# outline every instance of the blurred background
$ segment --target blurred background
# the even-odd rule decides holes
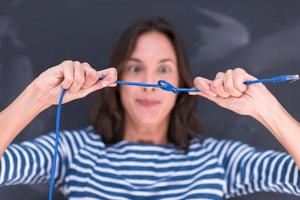
[[[164,17],[174,25],[183,39],[190,62],[193,76],[203,76],[212,80],[217,72],[237,67],[242,67],[251,74],[258,78],[284,74],[300,74],[300,1],[294,0],[262,0],[192,1],[173,0],[169,1],[155,1],[117,0],[113,1],[93,0],[59,0],[46,1],[20,0],[0,0],[0,110],[4,109],[28,84],[44,70],[67,59],[89,62],[94,68],[101,69],[107,68],[111,51],[121,33],[132,23],[141,18],[156,17]],[[238,140],[260,148],[284,151],[283,147],[276,140],[265,128],[252,118],[239,115],[221,108],[205,99],[198,97],[198,113],[203,122],[206,136]],[[93,94],[85,98],[69,103],[63,107],[61,129],[77,129],[89,125],[88,116],[88,110]],[[267,86],[291,114],[299,121],[300,117],[300,109],[298,103],[300,99],[300,82],[271,85]],[[54,106],[42,113],[16,138],[15,142],[26,140],[55,130],[55,117],[56,107]],[[36,186],[8,186],[0,189],[0,199],[8,200],[13,199],[47,199],[48,185]],[[234,200],[246,200],[250,199],[265,200],[300,199],[294,196],[274,193],[267,193],[263,192],[237,198]],[[65,199],[60,193],[56,193],[55,199]]]

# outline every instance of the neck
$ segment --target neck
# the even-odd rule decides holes
[[[158,124],[141,124],[136,122],[127,115],[125,118],[125,134],[124,139],[129,141],[146,143],[159,144],[166,144],[168,143],[167,134],[169,121],[169,117],[165,120]]]

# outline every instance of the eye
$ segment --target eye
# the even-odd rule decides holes
[[[141,71],[143,69],[141,67],[136,65],[131,65],[133,66],[129,66],[128,69],[129,72],[135,72],[136,73]]]
[[[170,67],[166,66],[162,66],[159,68],[159,72],[164,73],[170,72]]]

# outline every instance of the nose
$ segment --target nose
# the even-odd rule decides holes
[[[154,87],[144,87],[143,90],[145,92],[153,92],[157,89]]]
[[[146,75],[144,79],[145,83],[156,84],[157,84],[157,81],[152,77],[155,77],[151,74],[150,73],[146,74]],[[152,92],[156,91],[157,88],[155,87],[143,87],[143,91],[146,92]]]

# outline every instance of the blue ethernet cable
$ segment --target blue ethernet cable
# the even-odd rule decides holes
[[[53,156],[53,160],[50,177],[49,194],[49,200],[53,200],[53,190],[55,179],[55,171],[57,159],[59,140],[60,115],[61,111],[63,98],[67,91],[66,89],[63,89],[61,93],[57,109],[56,118],[56,135],[54,152]],[[166,91],[170,91],[176,94],[180,92],[197,92],[201,91],[196,88],[177,88],[168,82],[164,80],[160,80],[155,84],[150,84],[138,82],[132,82],[118,81],[114,82],[120,85],[138,86],[147,87],[157,87],[162,89]],[[299,80],[299,75],[280,75],[282,76],[277,76],[270,78],[253,80],[244,82],[245,85],[249,85],[257,83],[277,83],[289,81],[292,82],[298,80]],[[100,76],[99,80],[103,80],[105,78]]]
[[[55,145],[54,149],[53,160],[50,177],[49,196],[48,195],[49,199],[50,200],[54,199],[53,198],[53,190],[55,179],[55,173],[57,157],[58,152],[59,138],[60,120],[60,116],[62,105],[63,100],[65,93],[66,95],[67,90],[65,89],[63,89],[61,93],[57,109],[56,116],[56,132],[55,137],[56,135],[55,141]]]
[[[141,87],[157,87],[162,89],[166,91],[170,91],[176,94],[180,92],[198,92],[200,91],[196,88],[177,88],[172,85],[168,82],[164,80],[160,80],[156,83],[158,84],[150,84],[138,82],[132,82],[118,81],[114,82],[120,85],[143,86]],[[276,83],[288,81],[295,81],[299,79],[299,75],[280,75],[282,76],[277,76],[270,78],[265,79],[261,79],[249,81],[244,82],[245,85],[250,85],[256,83]],[[104,78],[105,77],[100,77],[99,80],[103,80]]]
[[[114,82],[120,85],[140,86],[145,87],[157,87],[162,89],[166,91],[170,91],[176,94],[180,92],[195,92],[199,91],[198,89],[194,88],[177,88],[173,86],[173,85],[168,82],[164,80],[160,80],[156,83],[158,84],[151,84],[139,82],[130,82],[120,81],[116,80],[118,81]],[[99,80],[103,80],[104,78],[105,77],[100,77]]]

